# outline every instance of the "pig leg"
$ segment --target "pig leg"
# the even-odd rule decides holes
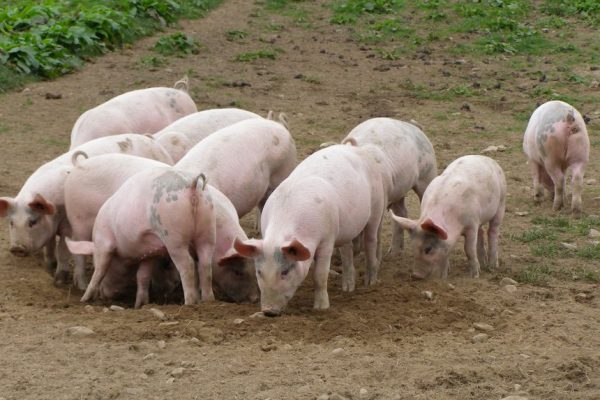
[[[464,249],[468,259],[469,263],[471,277],[478,278],[480,273],[480,266],[479,262],[477,258],[477,237],[478,227],[472,227],[467,228],[465,232],[465,238]]]
[[[565,193],[564,194],[565,181],[565,177],[564,173],[559,166],[551,166],[553,167],[548,169],[548,173],[550,176],[554,184],[554,191],[553,210],[556,211],[560,210],[563,206]]]
[[[57,266],[57,262],[55,253],[56,249],[56,243],[55,236],[52,236],[44,246],[45,253],[44,256],[47,270],[50,274],[54,274]]]
[[[377,216],[377,218],[372,218],[363,231],[366,262],[367,266],[365,276],[365,286],[367,287],[373,285],[377,282],[378,267],[377,252],[377,243],[379,228],[381,222],[382,216]]]
[[[399,224],[393,223],[392,242],[390,247],[387,253],[394,256],[399,255],[404,247],[404,230]],[[405,199],[403,198],[397,202],[392,204],[390,207],[396,215],[402,217],[406,218],[408,215],[407,210],[405,206]]]
[[[581,198],[582,194],[583,186],[584,164],[580,163],[572,165],[572,202],[571,207],[574,217],[580,217],[582,212],[582,200]]]
[[[57,266],[56,271],[54,277],[55,283],[59,284],[63,284],[67,279],[69,275],[70,270],[69,266],[69,262],[71,255],[66,244],[66,237],[60,234],[57,246]],[[87,282],[86,281],[82,287],[77,284],[74,278],[73,282],[78,289],[85,290],[87,286]]]
[[[79,289],[84,291],[87,286],[87,282],[85,277],[86,261],[86,256],[82,255],[73,255],[74,262],[75,266],[74,265],[73,284]]]
[[[198,257],[198,263],[197,265],[200,282],[201,297],[202,301],[210,301],[215,299],[212,286],[212,259],[214,247],[206,243],[198,245],[196,250]]]
[[[353,243],[348,243],[340,247],[340,252],[342,263],[342,290],[345,292],[351,292],[355,290],[355,270],[353,262]]]
[[[534,202],[537,204],[541,203],[543,199],[544,195],[544,188],[542,185],[543,178],[541,173],[545,173],[543,166],[532,160],[529,159],[533,178]]]
[[[483,225],[479,227],[477,235],[477,253],[478,259],[480,264],[482,264],[486,265],[488,262],[485,249],[484,238],[484,232]]]
[[[492,268],[499,268],[498,255],[498,246],[499,228],[505,213],[505,206],[506,205],[502,204],[496,215],[492,219],[489,223],[488,230],[488,250],[489,260],[488,265]]]
[[[315,286],[314,309],[321,310],[329,309],[329,301],[327,287],[331,258],[333,251],[333,243],[322,246],[317,252],[315,259],[314,281]]]
[[[172,249],[168,248],[169,255],[173,261],[180,276],[184,294],[184,304],[189,305],[198,303],[199,299],[198,291],[195,274],[194,261],[189,252],[187,246]]]
[[[90,282],[86,289],[84,294],[81,299],[81,302],[86,302],[91,300],[96,297],[98,290],[99,285],[106,274],[108,270],[110,264],[111,258],[111,253],[106,251],[97,251],[94,255],[94,271],[91,278]]]
[[[149,290],[154,264],[152,260],[144,260],[140,262],[136,275],[137,289],[136,293],[135,308],[139,308],[144,305],[149,303]]]

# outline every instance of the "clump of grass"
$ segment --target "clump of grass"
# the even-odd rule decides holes
[[[137,63],[138,67],[148,69],[154,69],[162,67],[166,65],[167,65],[168,61],[165,57],[159,56],[147,56],[140,58]]]
[[[528,230],[524,231],[519,234],[514,234],[510,236],[512,240],[524,243],[529,243],[534,241],[543,240],[556,240],[556,235],[548,230],[544,230],[537,228],[533,228]]]
[[[268,59],[275,60],[277,56],[276,52],[272,50],[257,50],[259,51],[241,53],[235,56],[234,60],[238,62],[249,62],[254,61],[260,59]]]
[[[244,31],[240,30],[232,30],[227,32],[227,40],[232,41],[246,39],[244,38],[248,37],[248,33]]]
[[[404,5],[404,0],[344,0],[336,2],[333,7],[334,14],[330,21],[335,24],[350,24],[354,23],[362,16],[366,14],[391,14],[399,12]]]
[[[518,273],[516,277],[517,281],[523,284],[529,284],[537,286],[547,286],[554,272],[550,266],[544,265],[539,265],[529,265]]]
[[[198,54],[200,49],[199,43],[192,37],[180,32],[160,37],[152,49],[163,55],[167,56],[176,55],[182,57],[192,54]]]

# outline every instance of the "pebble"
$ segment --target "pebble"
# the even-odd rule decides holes
[[[316,398],[318,399],[316,400],[329,400],[330,398],[331,397],[327,394],[322,394]]]
[[[236,318],[238,319],[233,320],[233,324],[238,325],[242,324],[244,321],[244,319],[240,318]]]
[[[475,335],[471,339],[473,343],[481,343],[487,341],[487,339],[490,337],[486,334],[484,333],[480,333]]]
[[[528,398],[526,397],[516,395],[512,395],[501,399],[502,400],[528,400]]]
[[[151,359],[156,357],[156,354],[154,353],[150,353],[146,355],[143,358],[143,360],[146,360]]]
[[[529,355],[522,353],[521,352],[520,356],[525,359],[529,359],[530,357]]]
[[[496,146],[495,145],[491,145],[480,152],[483,154],[492,153],[504,151],[508,148],[504,145],[500,145]]]
[[[337,348],[332,351],[332,355],[336,356],[340,356],[343,355],[344,351],[344,349],[342,348]]]
[[[502,311],[501,315],[504,317],[508,317],[514,315],[514,312],[508,309],[506,309]]]
[[[503,288],[506,292],[511,293],[515,293],[517,290],[517,286],[513,285],[506,285]]]
[[[164,349],[166,346],[166,342],[163,340],[159,340],[157,343],[157,347],[160,349]]]
[[[529,215],[529,212],[527,211],[519,211],[515,212],[515,215],[520,216],[525,216]]]
[[[171,376],[175,378],[179,378],[183,376],[185,372],[185,368],[182,367],[178,367],[178,368],[173,369],[170,373]]]
[[[161,320],[166,320],[166,315],[161,310],[154,308],[150,308],[149,311],[156,317]]]
[[[91,313],[95,312],[95,310],[93,306],[89,305],[85,305],[84,308],[85,311]]]
[[[579,293],[575,295],[575,299],[578,300],[586,300],[588,299],[588,295],[585,293]]]
[[[125,388],[125,391],[127,394],[134,395],[142,394],[143,390],[144,389],[138,388]]]
[[[104,307],[102,310],[102,312],[106,313],[110,311],[107,307]]]
[[[258,312],[257,312],[249,316],[249,318],[261,318],[265,317],[264,313],[260,311]]]
[[[181,364],[182,367],[187,368],[191,368],[195,367],[195,363],[191,361],[182,361]]]
[[[159,326],[172,326],[177,325],[180,323],[177,321],[171,321],[167,322],[163,322],[159,323]]]
[[[80,337],[84,337],[93,335],[96,333],[92,330],[84,326],[75,326],[67,329],[66,332],[68,335]]]
[[[120,306],[115,305],[111,305],[110,308],[110,310],[115,311],[120,311],[124,310],[124,308]]]
[[[449,283],[448,284],[448,288],[451,290],[455,290],[456,288],[453,284]]]
[[[290,344],[284,344],[282,347],[282,349],[288,351],[293,349],[292,345]]]
[[[523,386],[519,384],[515,384],[514,386],[514,390],[516,391],[520,391],[522,387]]]
[[[512,285],[516,286],[517,284],[518,283],[514,280],[510,278],[506,277],[505,277],[501,279],[500,284],[502,286],[508,285]]]
[[[421,294],[423,297],[429,300],[432,300],[434,295],[432,291],[422,291]]]
[[[261,345],[261,350],[265,352],[269,352],[277,349],[277,345],[273,343],[266,343]]]
[[[167,379],[166,383],[169,384],[173,384],[175,380],[176,379],[172,377],[168,379]]]
[[[473,326],[476,329],[482,331],[493,331],[494,329],[495,328],[491,325],[486,323],[474,323]]]
[[[366,397],[368,393],[367,389],[365,388],[361,388],[359,392],[360,397]]]
[[[575,250],[577,249],[577,245],[569,243],[563,242],[560,243],[562,247],[567,249],[570,250]]]
[[[592,185],[597,183],[597,180],[593,178],[589,178],[591,179],[588,179],[584,182],[588,185]]]
[[[595,229],[590,229],[589,234],[588,234],[590,238],[599,238],[600,236],[600,231],[599,231]]]

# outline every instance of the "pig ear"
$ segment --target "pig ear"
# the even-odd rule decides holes
[[[0,218],[2,218],[6,217],[9,211],[14,205],[14,199],[6,197],[2,197],[1,199],[0,197]]]
[[[448,236],[446,231],[441,227],[440,226],[435,224],[430,218],[428,218],[421,224],[421,228],[425,231],[436,234],[438,236],[443,240],[447,240]]]
[[[283,254],[289,259],[296,261],[303,261],[308,260],[311,256],[310,252],[301,242],[294,238],[292,241],[285,245],[281,247]]]
[[[241,257],[248,258],[254,258],[262,254],[262,240],[252,239],[243,241],[236,237],[234,242],[233,247]]]
[[[32,210],[38,212],[42,214],[51,215],[55,213],[55,208],[53,204],[47,201],[42,195],[38,193],[34,198],[28,205]]]
[[[222,258],[218,260],[217,264],[222,267],[227,266],[233,266],[237,265],[236,261],[239,261],[244,259],[244,257],[240,254],[232,247],[226,252]]]
[[[95,247],[93,242],[89,241],[73,241],[69,238],[66,238],[66,243],[69,250],[72,254],[83,255],[92,255]]]
[[[416,230],[418,226],[418,222],[407,218],[396,216],[390,209],[390,215],[395,222],[402,228],[410,231],[414,231]]]

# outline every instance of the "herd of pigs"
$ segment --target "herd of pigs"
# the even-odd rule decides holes
[[[135,308],[150,302],[152,296],[182,287],[185,305],[218,297],[236,302],[260,300],[264,315],[279,315],[314,265],[314,309],[329,308],[327,284],[333,250],[339,248],[342,264],[342,290],[352,292],[355,288],[354,249],[365,252],[364,285],[375,285],[382,253],[380,239],[384,214],[390,208],[394,226],[389,253],[398,256],[403,246],[404,229],[410,233],[415,261],[411,276],[447,278],[450,252],[462,235],[472,277],[478,277],[481,265],[498,266],[498,234],[505,210],[507,190],[503,169],[490,157],[469,154],[454,160],[439,176],[433,146],[418,126],[390,118],[373,118],[357,125],[340,144],[324,147],[297,163],[295,143],[282,113],[276,122],[271,111],[266,118],[251,112],[233,108],[199,111],[187,92],[187,78],[170,88],[157,87],[127,92],[83,113],[74,124],[69,151],[35,170],[15,198],[0,197],[0,216],[9,220],[10,253],[24,257],[44,248],[47,267],[53,272],[55,283],[64,283],[71,279],[70,260],[74,258],[73,285],[85,292],[81,300],[109,299],[135,292]],[[582,114],[565,102],[549,101],[535,110],[525,131],[523,146],[533,173],[534,201],[541,202],[546,188],[551,194],[555,211],[564,204],[566,172],[572,173],[572,213],[580,215],[583,174],[589,155],[589,140]],[[238,219],[256,208],[260,238],[248,239]],[[413,189],[422,203],[419,220],[408,219],[404,196]],[[85,256],[93,254],[93,272],[88,282]],[[486,252],[484,225],[488,224]]]

